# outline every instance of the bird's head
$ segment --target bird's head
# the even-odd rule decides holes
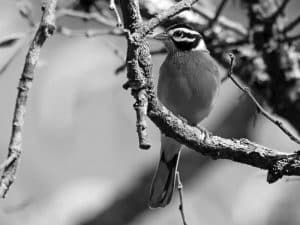
[[[207,49],[204,41],[202,36],[199,32],[187,25],[183,24],[178,24],[171,26],[164,32],[158,34],[154,36],[154,39],[163,41],[168,51],[199,51],[204,50],[202,51],[207,51]]]

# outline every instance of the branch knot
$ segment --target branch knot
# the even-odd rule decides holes
[[[283,173],[286,165],[288,161],[287,159],[281,159],[277,161],[276,161],[268,171],[267,178],[267,182],[269,183],[273,183],[282,178],[283,177]]]

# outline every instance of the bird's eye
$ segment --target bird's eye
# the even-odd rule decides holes
[[[173,35],[175,36],[173,37],[181,37],[183,33],[181,31],[177,31],[176,32],[175,31]]]

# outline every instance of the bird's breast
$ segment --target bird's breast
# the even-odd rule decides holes
[[[211,109],[214,98],[218,90],[219,84],[219,72],[216,63],[208,53],[198,51],[196,52],[182,52],[177,54],[169,55],[166,58],[160,69],[160,75],[158,85],[158,96],[162,103],[174,113],[185,117],[189,122],[194,124],[197,123],[207,116]]]

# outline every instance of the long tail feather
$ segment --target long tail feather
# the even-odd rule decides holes
[[[150,194],[149,205],[151,208],[164,207],[170,203],[172,196],[175,184],[175,177],[177,168],[177,164],[179,156],[179,153],[174,156],[174,158],[170,161],[166,161],[163,156],[160,161],[151,187]]]
[[[174,140],[165,136],[162,136],[161,141],[161,155],[159,163],[154,176],[150,191],[149,205],[151,208],[164,207],[170,203],[172,196],[175,184],[175,179],[178,162],[179,160],[181,144]]]

